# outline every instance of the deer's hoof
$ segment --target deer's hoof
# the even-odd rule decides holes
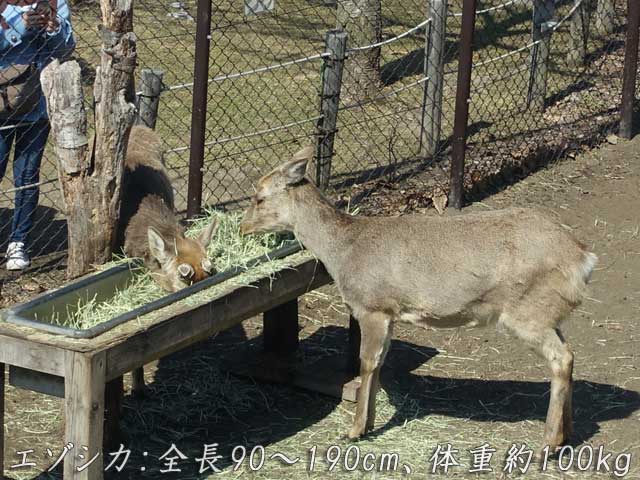
[[[341,442],[342,441],[344,441],[350,443],[355,443],[359,441],[360,439],[360,437],[350,437],[349,434],[345,434],[340,437]]]
[[[365,433],[363,429],[355,427],[354,427],[350,429],[350,430],[344,437],[345,440],[351,441],[353,442],[359,440],[364,433]]]
[[[541,450],[541,456],[555,457],[559,453],[563,446],[567,444],[568,439],[561,437],[550,439],[545,439],[543,443],[543,447]]]

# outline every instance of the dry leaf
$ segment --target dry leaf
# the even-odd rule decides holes
[[[26,292],[38,293],[44,290],[44,289],[41,285],[36,282],[32,280],[26,280],[22,285],[23,290],[28,291]]]

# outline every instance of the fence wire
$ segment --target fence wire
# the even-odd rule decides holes
[[[300,148],[321,138],[323,80],[332,64],[324,44],[327,32],[338,27],[348,32],[331,164],[329,194],[368,214],[396,214],[428,207],[434,194],[447,189],[456,92],[462,0],[394,0],[340,1],[276,0],[272,2],[222,0],[214,4],[211,33],[203,187],[203,204],[229,209],[243,207],[255,181]],[[470,193],[488,184],[509,182],[528,171],[599,142],[615,123],[621,87],[626,7],[622,0],[492,0],[477,2],[465,186]],[[148,68],[165,72],[156,128],[165,144],[165,159],[173,180],[178,211],[186,210],[194,73],[197,0],[137,0],[134,27],[137,36],[138,71]],[[29,185],[15,185],[11,167],[0,183],[0,251],[5,251],[10,237],[15,195],[39,186],[40,196],[28,244],[39,278],[61,279],[66,243],[66,226],[53,147],[48,143],[38,175]],[[91,108],[93,83],[101,46],[97,26],[101,20],[98,0],[71,0],[70,5],[76,43],[74,58],[81,63],[87,106]],[[252,14],[270,4],[276,8]]]

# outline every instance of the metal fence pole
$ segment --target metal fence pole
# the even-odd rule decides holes
[[[137,124],[144,125],[152,129],[155,129],[162,89],[164,72],[162,70],[144,69],[141,72],[140,85],[141,83],[141,92],[138,98],[138,113]]]
[[[476,0],[463,0],[459,58],[456,94],[456,99],[452,149],[449,204],[457,209],[461,209],[463,202],[463,190],[464,168],[469,107],[473,48],[473,41],[475,25]]]
[[[316,181],[319,188],[324,189],[328,187],[331,175],[331,170],[334,142],[337,124],[337,120],[344,64],[348,34],[342,30],[332,30],[326,33],[326,52],[330,55],[325,60],[324,69],[322,77],[322,89],[320,111],[322,118],[318,121],[317,130],[318,135],[316,151]]]
[[[425,83],[420,148],[421,154],[426,157],[431,157],[436,154],[440,140],[442,115],[442,99],[444,80],[444,58],[446,39],[447,0],[433,0],[429,2],[428,17],[432,19],[426,30],[425,39],[425,53],[424,76],[429,78]]]
[[[628,21],[626,39],[621,110],[621,118],[619,132],[620,136],[628,139],[632,138],[633,132],[633,113],[635,101],[636,78],[637,72],[638,51],[640,20],[640,2],[637,0],[628,0]]]
[[[532,36],[532,43],[535,43],[531,49],[530,62],[530,77],[528,90],[527,105],[529,107],[533,106],[535,110],[544,112],[547,86],[547,76],[551,42],[551,36],[556,22],[552,20],[555,14],[555,0],[534,0]]]
[[[189,176],[188,181],[187,206],[187,216],[192,217],[200,212],[202,200],[203,168],[205,133],[207,111],[210,43],[211,35],[212,0],[198,0],[197,17],[195,55],[193,95],[192,108],[192,124],[190,144]]]

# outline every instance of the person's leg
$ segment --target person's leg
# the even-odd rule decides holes
[[[15,144],[14,167],[14,183],[16,188],[24,187],[38,183],[40,166],[49,132],[49,125],[47,121],[43,121],[17,128]],[[39,187],[35,186],[18,190],[15,195],[15,208],[10,241],[26,243],[27,237],[32,227],[34,214],[38,203]]]
[[[7,128],[9,129],[0,130],[0,182],[3,178],[5,173],[9,158],[12,144],[15,136],[15,128]]]
[[[0,129],[0,182],[3,178],[6,171],[15,134],[15,128],[8,128],[6,129]],[[3,244],[8,239],[5,237],[0,239],[0,244]],[[9,195],[5,193],[3,196],[3,200],[8,200]],[[5,231],[5,225],[0,225],[0,232]]]

